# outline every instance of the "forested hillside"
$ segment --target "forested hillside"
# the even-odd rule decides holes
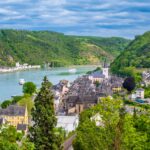
[[[34,31],[14,30],[0,30],[0,66],[12,66],[18,61],[21,63],[37,64],[41,65],[48,62],[52,63],[56,66],[74,65],[89,64],[96,64],[102,61],[106,57],[111,61],[128,45],[130,41],[122,38],[111,38],[89,37],[85,37],[69,36],[59,33],[47,31]]]
[[[126,50],[121,53],[120,56],[115,59],[111,66],[112,71],[115,73],[119,73],[121,74],[124,70],[124,69],[128,67],[145,68],[149,68],[150,66],[150,32],[146,32],[146,33],[140,36],[137,36],[134,41],[132,41],[129,45]]]

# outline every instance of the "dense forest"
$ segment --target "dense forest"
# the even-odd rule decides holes
[[[140,36],[136,36],[135,38],[136,39],[132,41],[126,49],[126,50],[121,53],[114,61],[111,66],[112,71],[115,73],[121,74],[127,70],[132,67],[139,68],[149,68],[150,66],[150,32],[146,32],[146,33]]]
[[[94,37],[69,36],[59,33],[47,31],[36,31],[14,30],[0,30],[0,66],[12,66],[16,64],[14,63],[18,61],[21,63],[37,64],[41,65],[48,62],[52,63],[56,66],[74,65],[91,64],[96,64],[100,63],[103,59],[107,57],[111,61],[124,50],[129,43],[131,41],[123,38],[114,37],[110,38]]]

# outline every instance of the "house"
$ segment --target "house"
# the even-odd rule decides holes
[[[98,102],[98,98],[95,88],[96,90],[96,87],[88,77],[89,76],[83,76],[79,78],[78,78],[74,81],[69,89],[69,90],[64,99],[66,111],[68,114],[72,114],[77,113],[77,114],[81,113],[84,109],[90,108],[92,106],[96,105]]]
[[[104,79],[105,77],[104,73],[103,75],[101,71],[96,71],[92,73],[89,75],[89,79],[93,82],[91,83],[97,82],[101,83]]]
[[[122,84],[118,83],[114,83],[113,85],[112,83],[112,90],[114,93],[119,92],[122,90]]]
[[[52,90],[54,94],[54,104],[55,112],[58,112],[60,104],[62,103],[63,96],[67,93],[69,89],[67,88],[70,86],[69,81],[65,80],[61,80],[60,82],[52,87]]]
[[[56,116],[57,118],[57,127],[61,127],[65,130],[67,134],[72,131],[73,131],[77,128],[79,123],[79,119],[78,115],[74,115],[76,116]]]
[[[144,89],[140,88],[136,90],[136,98],[144,99],[144,95],[145,95]]]
[[[17,127],[18,124],[27,124],[28,126],[28,114],[27,107],[19,106],[15,105],[12,105],[8,106],[8,107],[4,109],[0,109],[0,117],[6,119],[9,124],[15,127]]]

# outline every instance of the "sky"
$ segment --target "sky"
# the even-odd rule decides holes
[[[143,34],[146,31],[150,30],[150,0],[0,0],[0,28],[18,29],[33,30],[46,30],[60,32],[71,35],[77,35],[100,36],[109,37],[114,36],[118,36],[128,38],[133,38],[137,35]]]

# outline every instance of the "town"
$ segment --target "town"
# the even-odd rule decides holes
[[[26,63],[21,65],[19,62],[17,62],[15,67],[0,67],[0,73],[4,73],[13,72],[25,70],[32,69],[38,69],[42,67],[39,65],[29,65]]]
[[[115,75],[111,75],[109,71],[109,64],[108,66],[105,61],[102,68],[98,67],[99,68],[85,75],[79,77],[72,82],[66,80],[62,80],[57,84],[52,86],[52,91],[54,95],[54,107],[55,113],[57,120],[57,127],[61,127],[65,132],[66,136],[75,131],[79,124],[79,119],[80,115],[83,111],[93,107],[100,103],[103,98],[108,98],[113,99],[115,95],[122,95],[120,96],[126,95],[123,85],[125,78],[119,77]],[[5,127],[5,124],[14,126],[18,132],[24,132],[27,137],[28,134],[28,127],[33,125],[32,119],[28,111],[27,106],[18,106],[16,103],[5,108],[0,108],[0,125]],[[125,98],[125,100],[136,103],[141,105],[150,104],[150,97],[145,98],[145,91],[142,87],[146,87],[150,85],[150,72],[143,72],[142,77],[141,87],[134,90],[134,91]],[[140,112],[140,107],[137,107],[126,104],[125,108],[127,113],[133,114],[135,109]],[[100,114],[96,114],[95,116],[91,117],[91,120],[95,120],[96,124],[102,126],[102,119]],[[72,147],[72,143],[63,146],[68,148],[65,150],[70,149],[67,147]],[[34,95],[33,102],[36,97]],[[19,63],[18,66],[19,68]]]

